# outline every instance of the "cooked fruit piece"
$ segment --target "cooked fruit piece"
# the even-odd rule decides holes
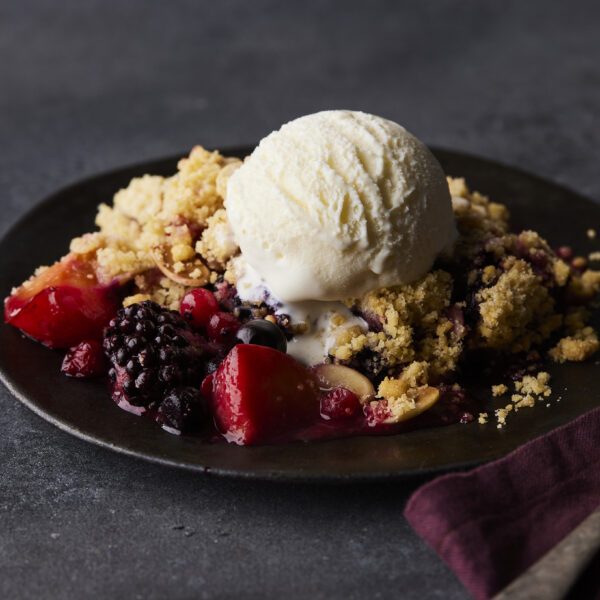
[[[276,441],[291,431],[297,431],[319,419],[318,387],[314,375],[289,356],[271,348],[253,345],[240,344],[234,347],[214,374],[211,403],[216,424],[227,440],[241,445],[265,443]]]
[[[352,392],[358,396],[361,402],[366,402],[375,396],[375,391],[372,383],[368,378],[352,368],[341,365],[331,364],[322,364],[313,367],[312,371],[316,376],[321,387],[327,389],[332,389],[340,387],[344,388]]]
[[[120,302],[120,287],[117,281],[106,286],[98,283],[93,262],[83,262],[71,254],[26,282],[5,299],[5,321],[21,329],[24,333],[50,347],[69,348],[86,339],[102,340],[102,330],[118,309]]]
[[[77,345],[69,349],[64,359],[61,367],[61,371],[68,376],[78,378],[90,378],[106,374],[108,367],[107,362],[101,344],[95,340],[84,340]]]
[[[392,423],[398,423],[413,419],[432,407],[438,400],[440,396],[440,392],[437,388],[430,386],[424,386],[418,390],[416,395],[413,399],[405,401],[403,399],[385,398],[365,405],[365,410],[368,422],[370,427]]]
[[[282,330],[274,323],[265,319],[254,319],[244,324],[237,333],[237,339],[244,344],[252,344],[274,348],[279,351],[285,353],[287,349],[287,340]]]

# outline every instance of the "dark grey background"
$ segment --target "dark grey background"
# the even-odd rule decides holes
[[[599,199],[598,155],[600,150],[600,5],[596,2],[501,1],[352,2],[186,1],[37,2],[0,3],[0,234],[47,194],[82,177],[114,167],[187,150],[197,142],[212,148],[254,142],[290,118],[327,108],[360,109],[397,120],[428,143],[496,158],[558,181]],[[201,477],[130,460],[72,438],[32,415],[2,388],[0,399],[0,596],[9,598],[387,598],[468,598],[457,579],[411,530],[401,515],[414,484],[328,487],[250,483]]]

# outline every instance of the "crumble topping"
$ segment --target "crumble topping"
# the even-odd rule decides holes
[[[419,410],[418,402],[428,401],[428,393],[431,388],[427,385],[428,375],[428,362],[423,362],[414,361],[407,366],[397,378],[385,377],[378,386],[376,398],[369,402],[369,408],[372,413],[377,415],[381,423],[395,423],[404,419],[408,415]],[[431,398],[433,404],[437,399],[437,394],[435,399]]]
[[[236,243],[227,219],[227,215],[225,209],[219,209],[212,216],[207,219],[207,227],[203,232],[200,240],[196,243],[195,250],[203,259],[211,269],[221,272],[225,271],[228,261],[238,253],[239,249]]]
[[[543,400],[551,395],[551,387],[549,386],[550,374],[544,371],[540,371],[535,375],[524,375],[521,379],[514,382],[515,393],[511,394],[511,403],[499,408],[494,411],[498,428],[502,428],[505,424],[509,413],[514,411],[516,413],[522,408],[526,407],[530,408],[536,405],[536,401]],[[508,387],[502,383],[501,385],[492,387],[494,396],[502,395],[508,392]],[[496,388],[499,393],[494,392]],[[549,407],[550,403],[545,405]]]
[[[563,363],[567,361],[582,361],[596,353],[600,345],[596,331],[590,325],[579,330],[573,335],[563,337],[549,353],[555,362]]]
[[[431,386],[441,386],[455,375],[470,353],[491,350],[508,357],[553,344],[547,355],[556,362],[585,360],[599,349],[600,342],[594,329],[588,323],[590,313],[584,306],[600,291],[600,271],[589,270],[587,260],[564,247],[554,251],[536,231],[510,232],[508,208],[468,189],[464,178],[447,178],[459,236],[451,256],[441,256],[428,274],[409,284],[377,290],[345,302],[348,308],[367,323],[368,329],[347,323],[345,318],[330,320],[328,361],[352,367],[369,377],[378,392],[369,407],[387,422],[397,422],[416,407],[419,397]],[[184,294],[194,287],[206,285],[215,287],[219,300],[247,307],[255,317],[266,318],[284,328],[289,338],[301,337],[305,328],[288,316],[275,313],[265,302],[235,301],[240,255],[223,206],[228,178],[242,163],[196,146],[178,165],[178,173],[168,178],[149,175],[137,178],[115,195],[113,206],[100,204],[96,220],[99,231],[73,239],[70,252],[97,263],[100,280],[133,279],[133,293],[124,300],[125,306],[148,299],[176,311]],[[510,403],[494,411],[498,428],[506,423],[507,415],[550,395],[548,372],[528,373],[516,382]],[[508,393],[509,388],[503,383],[491,387],[494,398]],[[488,412],[478,415],[479,424],[488,422]],[[454,394],[464,393],[457,384],[448,388]],[[590,254],[590,260],[598,259],[600,252]]]
[[[112,206],[101,204],[95,221],[101,231],[73,239],[70,251],[81,255],[93,253],[98,265],[99,279],[105,283],[120,277],[130,278],[158,268],[171,282],[156,276],[152,292],[147,276],[137,292],[125,301],[129,303],[132,297],[151,299],[174,309],[178,308],[180,299],[188,289],[216,281],[222,274],[228,259],[239,251],[226,229],[226,221],[222,196],[218,191],[217,180],[221,174],[221,188],[226,180],[223,176],[241,161],[223,157],[218,151],[210,152],[197,145],[188,157],[179,161],[177,174],[167,178],[149,175],[133,179],[128,186],[115,194]]]
[[[533,343],[539,343],[562,323],[559,314],[552,320],[554,303],[546,288],[524,260],[508,257],[504,263],[504,271],[495,284],[480,291],[477,296],[481,318],[476,329],[482,339],[478,342],[483,346],[498,349],[512,345],[516,351],[528,350]],[[536,324],[534,329],[529,328],[530,324]]]
[[[499,384],[497,385],[493,385],[491,389],[492,391],[492,395],[495,397],[500,396],[504,394],[508,391],[508,387],[504,384]]]
[[[439,270],[430,273],[416,282],[393,288],[385,288],[368,294],[361,299],[348,303],[365,316],[366,322],[377,323],[379,331],[371,330],[353,337],[353,329],[346,330],[337,340],[338,344],[332,351],[332,356],[341,361],[349,361],[362,352],[370,352],[376,359],[373,368],[380,372],[411,361],[427,361],[432,374],[439,376],[454,369],[462,350],[461,339],[465,332],[461,327],[456,328],[444,312],[449,308],[452,289],[452,279],[449,273]]]
[[[597,294],[600,287],[600,272],[587,269],[587,262],[564,249],[556,254],[534,230],[513,234],[508,229],[509,212],[503,205],[490,202],[481,194],[469,191],[464,180],[448,178],[459,234],[452,259],[438,261],[439,268],[430,272],[421,279],[408,285],[382,289],[347,303],[370,324],[368,332],[348,330],[340,333],[330,354],[335,362],[359,366],[371,376],[381,380],[378,396],[389,399],[390,405],[407,407],[410,399],[404,396],[393,375],[414,363],[427,364],[423,385],[437,382],[457,369],[466,352],[488,348],[506,354],[523,353],[548,341],[563,327],[566,334],[548,353],[554,361],[583,360],[598,350],[600,343],[594,329],[586,324],[590,313],[579,305],[564,314],[557,299],[566,291],[571,301],[587,302]],[[535,397],[549,395],[545,372],[540,372],[537,388],[531,388],[532,380],[525,378],[514,391],[511,404],[496,410],[498,425],[504,425],[508,412],[534,404]],[[495,396],[508,392],[507,386],[501,384],[492,388]],[[456,289],[467,289],[466,300],[456,301]],[[404,400],[394,404],[396,397]]]

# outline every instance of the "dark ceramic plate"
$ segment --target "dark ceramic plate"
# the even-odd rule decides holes
[[[134,416],[118,408],[111,400],[102,382],[70,380],[58,373],[63,353],[49,350],[22,336],[15,328],[2,324],[0,328],[0,376],[17,398],[39,415],[62,429],[85,440],[122,453],[166,465],[221,475],[281,480],[331,481],[398,478],[466,467],[502,456],[529,440],[571,420],[599,403],[600,372],[594,362],[555,366],[552,370],[552,396],[550,409],[541,403],[532,409],[523,410],[501,431],[492,422],[483,426],[476,423],[418,430],[394,436],[349,438],[322,442],[285,444],[277,446],[241,447],[224,443],[205,443],[191,436],[177,437],[164,432],[150,420]],[[110,202],[113,194],[133,177],[148,173],[168,175],[176,170],[176,158],[171,158],[122,169],[83,181],[53,195],[25,216],[0,242],[0,294],[5,297],[12,287],[27,278],[36,266],[53,262],[66,252],[71,238],[92,228],[97,205],[101,202]],[[449,151],[437,150],[436,154],[448,175],[465,176],[472,187],[509,206],[516,226],[533,228],[556,245],[570,245],[585,255],[596,247],[586,236],[587,227],[600,221],[600,206],[568,190],[520,171],[485,160]],[[490,403],[489,382],[484,382],[478,393]],[[251,148],[237,148],[225,153],[244,157]]]

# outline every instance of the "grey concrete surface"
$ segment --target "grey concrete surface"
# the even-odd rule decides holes
[[[434,0],[421,2],[367,1],[276,2],[272,1],[61,1],[26,0],[0,3],[0,234],[47,194],[82,177],[121,165],[183,151],[198,143],[214,148],[253,142],[292,117],[326,108],[359,108],[397,120],[428,143],[484,155],[552,178],[596,199],[600,198],[598,156],[600,149],[600,4],[592,2]],[[278,485],[213,479],[170,470],[125,458],[72,438],[40,420],[0,388],[0,598],[234,598],[465,598],[469,596],[454,576],[410,529],[401,511],[415,484],[332,487]]]

